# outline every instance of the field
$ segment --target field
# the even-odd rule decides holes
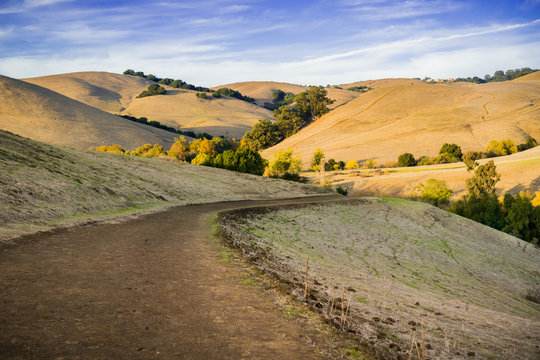
[[[299,299],[304,299],[307,259],[309,260],[308,281],[310,292],[308,302],[329,321],[358,337],[360,342],[372,347],[386,358],[408,358],[412,335],[427,358],[448,359],[464,359],[473,356],[486,359],[537,359],[540,354],[540,305],[525,298],[528,293],[538,288],[540,277],[540,250],[516,238],[428,205],[402,200],[364,198],[329,204],[294,206],[278,209],[238,210],[222,213],[219,220],[224,238],[260,268],[285,282]]]
[[[429,179],[433,178],[446,181],[450,189],[454,192],[451,199],[456,200],[466,194],[466,179],[472,177],[471,173],[467,172],[463,163],[452,163],[439,165],[398,168],[362,169],[326,172],[324,180],[330,185],[334,187],[340,186],[349,190],[351,195],[362,195],[406,198],[411,196],[418,185],[424,183]],[[533,193],[540,190],[540,146],[535,148],[511,155],[477,161],[482,164],[490,160],[494,161],[501,176],[501,180],[497,183],[496,192],[501,196],[508,192],[515,194],[521,191],[529,191]],[[305,172],[301,174],[310,182],[320,183],[321,177],[319,173],[311,172]]]
[[[0,130],[0,206],[2,210],[0,217],[0,239],[4,240],[40,230],[88,222],[97,217],[103,219],[113,218],[117,220],[127,215],[151,210],[156,211],[175,205],[179,205],[248,199],[265,199],[297,197],[329,192],[318,187],[223,170],[181,163],[167,158],[151,159],[115,154],[76,150],[44,144]]]

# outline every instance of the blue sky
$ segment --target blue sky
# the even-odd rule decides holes
[[[275,1],[257,0],[113,1],[33,0],[0,0],[0,74],[20,78],[59,73],[91,70],[121,72],[129,68],[164,77],[178,78],[199,85],[210,86],[238,81],[257,80],[283,81],[304,84],[334,84],[388,77],[452,77],[491,74],[496,70],[523,67],[540,68],[540,0],[502,0],[480,1],[452,0],[303,0]]]

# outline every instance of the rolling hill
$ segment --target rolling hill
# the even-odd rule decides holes
[[[333,158],[339,160],[361,160],[374,159],[378,162],[395,161],[400,154],[411,151],[416,157],[436,155],[444,142],[457,143],[464,151],[484,149],[490,141],[511,138],[517,143],[525,141],[528,136],[540,138],[540,81],[537,72],[513,81],[482,84],[459,83],[439,84],[428,84],[412,80],[380,80],[373,90],[335,109],[276,146],[263,152],[265,158],[271,158],[274,151],[293,147],[302,158],[306,165],[317,147],[325,151],[326,159]],[[383,86],[385,81],[389,86]]]
[[[171,88],[166,85],[167,94],[160,96],[154,96],[137,99],[137,95],[153,82],[136,76],[123,75],[104,72],[78,72],[25,79],[23,80],[49,89],[86,104],[114,114],[122,114],[143,117],[160,122],[167,125],[197,132],[206,132],[216,136],[222,135],[239,138],[261,118],[272,118],[272,113],[266,109],[257,106],[234,98],[226,98],[202,100],[196,97],[196,91]]]
[[[308,86],[277,82],[263,81],[241,82],[218,86],[213,89],[217,89],[225,87],[230,88],[250,97],[254,98],[256,102],[259,106],[263,106],[267,103],[272,103],[272,93],[276,90],[281,90],[285,92],[290,92],[297,94],[307,90]],[[328,94],[327,96],[336,101],[328,107],[331,109],[336,108],[356,98],[362,94],[357,92],[331,87],[326,87]]]
[[[170,126],[180,127],[184,130],[190,130],[196,132],[206,132],[212,135],[241,138],[246,131],[250,130],[257,121],[262,118],[272,118],[272,113],[268,110],[244,101],[229,97],[201,99],[196,97],[196,91],[176,89],[165,86],[167,93],[163,95],[146,97],[138,99],[134,99],[122,113],[139,117],[143,116]]]
[[[170,146],[174,137],[173,133],[144,125],[135,123],[85,104],[40,86],[0,75],[0,129],[10,131],[37,140],[54,144],[80,148],[86,148],[93,146],[119,144],[128,149],[133,149],[146,143],[158,143],[166,147]]]
[[[23,79],[22,80],[49,89],[86,104],[111,113],[119,113],[125,109],[141,91],[145,90],[152,81],[135,76],[129,76],[104,72],[78,72]]]

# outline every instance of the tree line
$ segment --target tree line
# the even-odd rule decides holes
[[[221,168],[229,170],[259,175],[263,175],[265,169],[268,164],[258,153],[240,145],[235,139],[229,140],[218,137],[208,138],[199,138],[190,142],[183,136],[176,138],[170,149],[166,152],[160,144],[145,144],[132,151],[123,149],[120,145],[102,146],[94,148],[89,148],[89,150],[152,158],[155,157],[169,157],[185,163]]]
[[[486,83],[491,82],[498,82],[512,80],[529,74],[538,71],[538,69],[532,69],[528,67],[526,67],[519,69],[510,69],[506,71],[501,70],[495,71],[493,75],[486,74],[483,78],[478,77],[478,76],[463,78],[460,77],[455,79],[454,81],[459,82]]]
[[[187,136],[194,138],[204,138],[211,139],[213,136],[205,132],[200,133],[196,133],[192,131],[186,131],[177,129],[173,127],[162,124],[160,122],[153,120],[149,120],[145,117],[137,117],[129,115],[123,115],[120,114],[116,115],[131,121],[150,126],[157,128],[177,134]]]
[[[156,76],[152,74],[145,75],[145,73],[141,71],[135,71],[132,69],[128,69],[123,72],[124,75],[128,75],[140,77],[150,80],[162,85],[166,85],[175,88],[207,92],[211,92],[212,91],[208,88],[200,86],[197,86],[190,84],[178,79],[177,80],[169,78],[161,78]]]

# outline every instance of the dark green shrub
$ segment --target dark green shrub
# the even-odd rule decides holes
[[[398,158],[398,166],[401,167],[405,167],[416,166],[416,161],[414,157],[411,153],[403,153],[405,154],[401,154]]]

